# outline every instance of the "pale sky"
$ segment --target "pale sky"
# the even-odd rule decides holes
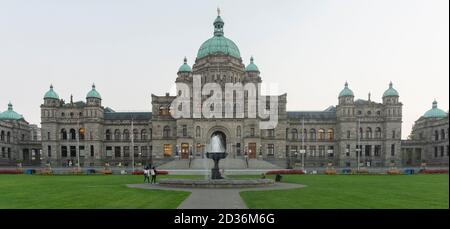
[[[0,110],[5,111],[10,100],[14,105],[14,109],[32,123],[40,124],[40,106],[43,102],[43,96],[52,82],[60,97],[68,101],[72,93],[75,101],[83,100],[94,81],[103,98],[103,105],[119,111],[151,111],[151,94],[164,95],[171,87],[175,80],[177,70],[186,55],[191,66],[202,43],[213,35],[212,23],[216,16],[216,8],[220,6],[225,24],[225,36],[233,40],[238,46],[245,64],[249,63],[249,58],[253,55],[265,83],[278,83],[280,92],[288,94],[288,110],[322,110],[338,103],[337,97],[346,80],[357,98],[367,99],[369,91],[378,103],[391,80],[400,94],[400,100],[403,104],[403,138],[407,137],[414,122],[430,108],[433,100],[437,99],[440,108],[447,111],[449,102],[449,0],[290,0],[277,1],[248,0],[160,1],[138,0],[117,1],[105,0],[49,1],[0,0]]]

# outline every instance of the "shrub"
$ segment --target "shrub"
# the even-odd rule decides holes
[[[157,175],[167,175],[170,173],[167,171],[161,170],[157,170]]]
[[[48,169],[43,169],[39,171],[38,174],[43,175],[52,175],[52,170]]]
[[[329,175],[336,175],[337,173],[335,169],[326,169],[324,172],[324,174]]]
[[[105,175],[111,175],[112,174],[112,170],[108,169],[103,169],[105,170],[99,170],[99,173]]]
[[[302,170],[297,170],[294,169],[290,170],[275,170],[269,171],[265,174],[267,175],[284,174],[304,174],[306,173]]]
[[[1,171],[0,169],[0,174],[22,174],[23,172],[22,170],[16,169],[2,169]]]
[[[136,170],[132,172],[132,175],[143,175],[144,173],[144,171],[142,170]]]
[[[419,172],[419,173],[424,174],[447,174],[449,173],[448,169],[421,169]]]

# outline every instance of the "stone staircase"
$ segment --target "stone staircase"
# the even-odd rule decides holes
[[[245,159],[226,158],[221,160],[220,159],[219,168],[222,169],[280,169],[280,167],[269,162],[263,160],[251,159],[248,162],[248,167]],[[169,170],[185,169],[200,170],[207,169],[207,170],[211,169],[214,165],[213,161],[209,159],[203,159],[193,159],[189,168],[189,160],[174,160],[159,166],[158,169],[171,169]]]

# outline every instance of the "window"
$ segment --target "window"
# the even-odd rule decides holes
[[[240,156],[241,154],[241,143],[236,143],[236,152],[237,156]]]
[[[112,147],[110,146],[106,146],[106,156],[108,157],[112,157]]]
[[[61,157],[67,157],[67,146],[61,146]]]
[[[84,128],[80,128],[79,131],[79,138],[80,140],[84,140],[85,138],[85,129]]]
[[[374,156],[377,157],[381,156],[381,145],[375,145],[374,152]]]
[[[316,139],[316,133],[315,129],[311,129],[310,132],[310,140],[311,140],[315,141]]]
[[[170,131],[171,131],[169,126],[165,126],[163,129],[163,137],[165,138],[169,138],[170,136]]]
[[[121,147],[120,146],[116,146],[115,148],[114,146],[114,152],[115,158],[120,158],[121,156]]]
[[[172,154],[172,145],[168,144],[164,144],[164,148],[163,151],[164,157],[170,157]]]
[[[114,140],[119,141],[121,140],[121,134],[119,129],[116,129],[114,133]]]
[[[437,158],[438,156],[438,147],[436,147],[438,146],[434,147],[434,157]]]
[[[318,150],[319,148],[319,157],[324,157],[326,153],[325,150],[325,146],[319,146]]]
[[[327,140],[332,141],[334,140],[334,130],[332,129],[328,129],[327,132]]]
[[[443,157],[444,157],[445,149],[444,151],[444,146],[440,146],[440,156]]]
[[[334,157],[334,146],[328,146],[327,153],[329,158],[330,157]]]
[[[183,137],[187,137],[187,127],[188,126],[184,125],[182,127],[182,135]]]
[[[250,131],[250,136],[253,137],[255,136],[255,128],[251,128]]]
[[[142,129],[141,132],[141,140],[147,140],[148,139],[147,130],[146,129]]]
[[[80,157],[84,157],[85,155],[85,146],[79,146],[78,151],[80,155]]]
[[[125,146],[124,145],[123,150],[124,155],[122,156],[126,157],[130,157],[130,147],[129,146]]]
[[[394,129],[392,132],[392,139],[395,139],[396,137],[396,132]]]
[[[137,156],[138,158],[140,154],[139,151],[139,146],[134,146],[134,148],[133,152],[135,159]]]
[[[200,138],[201,136],[201,131],[200,126],[197,126],[196,129],[196,138]]]
[[[370,145],[366,145],[365,148],[365,155],[366,157],[370,157],[371,156],[372,146]]]
[[[76,140],[76,133],[75,129],[70,129],[69,136],[70,134],[70,140]]]
[[[294,140],[298,139],[298,133],[297,129],[293,128],[292,130],[291,128],[291,139]]]
[[[76,147],[74,146],[70,146],[70,157],[76,157],[77,156]]]
[[[130,133],[128,129],[125,129],[123,132],[123,139],[126,140],[130,140]]]
[[[350,157],[350,145],[346,145],[345,154],[347,157]]]
[[[0,135],[0,139],[1,141],[5,141],[5,132],[3,131],[1,131]]]
[[[441,140],[444,140],[445,138],[445,130],[443,129],[441,129]]]
[[[139,138],[139,131],[137,129],[133,129],[133,140],[138,140]]]
[[[142,146],[141,149],[141,156],[143,157],[147,157],[148,153],[148,147],[146,146]]]
[[[360,111],[359,109],[357,112],[358,115],[361,115],[362,113],[361,109]]]
[[[65,129],[62,129],[61,132],[61,136],[62,140],[67,140],[67,133]]]
[[[267,155],[270,156],[274,156],[274,144],[268,144],[267,147]]]
[[[377,127],[375,131],[375,138],[380,139],[381,137],[381,128],[379,127]]]
[[[347,139],[350,139],[351,137],[351,131],[348,130],[347,133]]]
[[[391,147],[391,156],[395,156],[395,144],[392,144]]]
[[[52,146],[48,145],[47,150],[47,156],[50,158],[52,155],[51,151],[51,147]]]
[[[368,127],[367,126],[366,133],[366,138],[368,139],[372,139],[372,128]]]
[[[236,134],[237,138],[241,138],[241,126],[238,126],[236,132]]]
[[[319,141],[321,141],[325,140],[325,130],[321,129],[320,128],[318,132],[319,136]]]
[[[270,129],[268,130],[267,131],[267,136],[270,137],[274,137],[275,133],[274,129]]]
[[[108,130],[106,130],[105,137],[106,140],[111,140],[111,132],[108,128]]]
[[[435,141],[437,141],[439,140],[439,134],[437,130],[435,130],[435,135],[434,133]]]
[[[310,148],[309,152],[310,156],[315,157],[316,155],[316,146],[310,146]]]
[[[93,157],[94,157],[94,145],[91,145],[90,148],[90,156]]]

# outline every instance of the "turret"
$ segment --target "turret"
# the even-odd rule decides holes
[[[93,83],[91,91],[89,91],[86,97],[88,107],[89,106],[101,106],[101,100],[102,100],[101,96],[97,91],[95,85]]]
[[[340,92],[338,99],[339,99],[339,105],[349,105],[353,104],[354,100],[354,94],[352,90],[348,87],[348,83],[346,81],[344,89]]]
[[[51,106],[55,107],[58,106],[60,100],[58,95],[54,90],[53,85],[50,85],[50,87],[49,91],[46,92],[44,96],[44,105],[47,106]]]
[[[399,93],[393,88],[393,84],[394,83],[390,82],[389,87],[384,93],[383,96],[383,104],[397,104],[399,101]]]

